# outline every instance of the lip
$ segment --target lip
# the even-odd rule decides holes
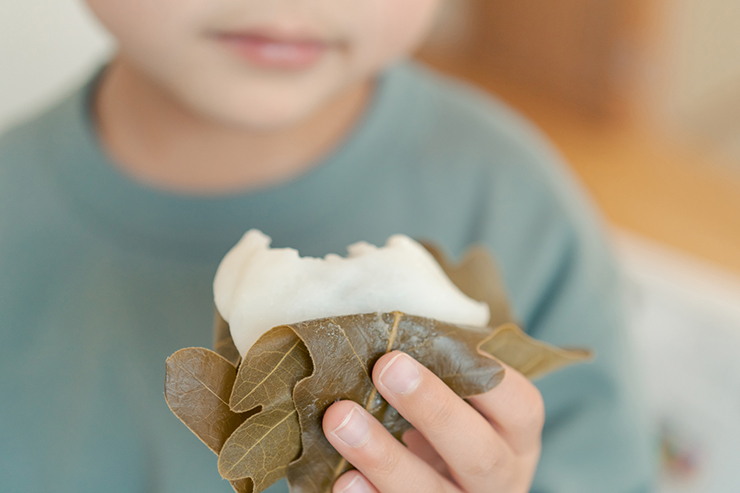
[[[335,44],[310,35],[274,33],[267,30],[251,30],[242,32],[226,32],[216,33],[214,37],[217,41],[239,57],[253,65],[263,68],[279,70],[305,70],[315,65]]]

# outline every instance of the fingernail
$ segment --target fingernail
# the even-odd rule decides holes
[[[367,493],[371,491],[368,485],[360,475],[356,475],[352,481],[345,487],[339,493]]]
[[[388,389],[394,393],[405,394],[414,390],[417,386],[420,379],[420,374],[416,363],[407,355],[403,353],[399,353],[382,370],[379,377],[380,382]]]
[[[365,443],[369,436],[369,426],[367,422],[355,406],[332,433],[349,446],[352,447],[357,447]]]

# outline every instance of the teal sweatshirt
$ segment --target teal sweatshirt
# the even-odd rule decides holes
[[[639,403],[637,376],[631,372],[619,278],[593,210],[571,177],[541,138],[511,111],[492,98],[407,61],[391,68],[380,78],[371,105],[347,139],[323,162],[291,181],[258,191],[215,196],[189,196],[165,192],[140,184],[120,172],[102,149],[90,113],[96,78],[52,108],[0,137],[0,489],[4,492],[145,492],[168,493],[231,491],[217,473],[216,458],[169,410],[163,396],[164,360],[181,347],[210,346],[213,309],[212,281],[219,261],[248,228],[258,228],[273,238],[274,247],[295,247],[304,255],[344,254],[346,245],[362,240],[381,245],[395,232],[433,241],[457,257],[471,244],[483,243],[495,254],[503,272],[516,316],[531,335],[557,345],[591,347],[599,354],[595,362],[570,368],[536,382],[547,404],[542,457],[531,491],[573,493],[628,493],[651,489],[651,455]],[[288,491],[284,481],[269,491]]]

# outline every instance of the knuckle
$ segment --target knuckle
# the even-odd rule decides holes
[[[387,476],[391,476],[396,473],[399,462],[398,454],[390,450],[385,449],[376,453],[369,457],[364,461],[366,468],[371,470],[380,475]]]
[[[490,449],[484,453],[476,455],[468,464],[465,469],[465,475],[469,477],[478,478],[487,478],[496,475],[498,482],[501,478],[501,475],[507,473],[506,468],[501,468],[502,460],[501,452]]]

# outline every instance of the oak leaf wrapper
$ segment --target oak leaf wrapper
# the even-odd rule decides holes
[[[454,392],[463,397],[484,393],[497,385],[504,376],[502,361],[532,379],[570,364],[590,358],[590,351],[560,349],[530,338],[513,323],[505,293],[492,258],[483,248],[474,247],[458,265],[451,264],[435,247],[425,245],[455,284],[468,296],[488,303],[491,310],[491,328],[465,327],[397,312],[361,314],[321,319],[276,327],[263,334],[241,361],[231,338],[228,325],[217,312],[214,324],[214,352],[201,348],[181,349],[167,360],[165,395],[171,409],[218,457],[219,472],[240,493],[257,493],[286,475],[292,491],[319,493],[330,492],[335,478],[351,468],[323,436],[321,421],[325,410],[336,400],[352,400],[362,405],[398,439],[411,426],[376,392],[371,379],[373,365],[382,355],[394,350],[405,351],[442,379]]]

